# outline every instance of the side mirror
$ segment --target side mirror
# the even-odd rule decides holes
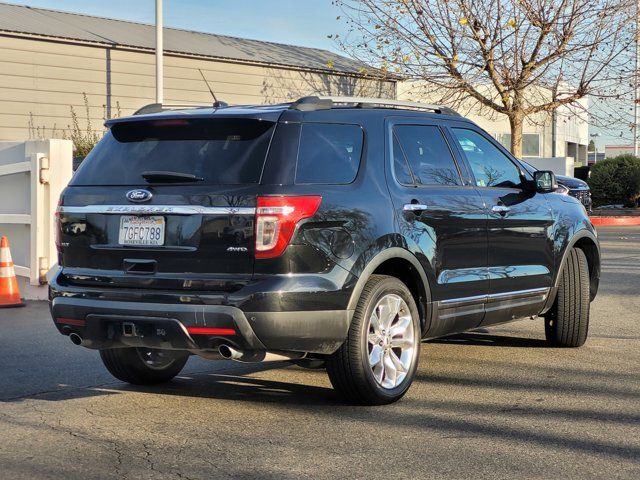
[[[555,175],[552,171],[536,171],[534,174],[535,191],[539,193],[548,193],[556,191],[558,187],[557,181]]]

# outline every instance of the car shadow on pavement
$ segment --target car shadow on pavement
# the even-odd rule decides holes
[[[576,452],[605,455],[633,462],[640,458],[640,448],[604,438],[584,438],[555,431],[538,431],[525,425],[523,418],[578,422],[590,421],[605,425],[640,426],[640,415],[633,413],[610,412],[601,409],[543,404],[527,401],[496,403],[470,400],[466,397],[434,400],[409,396],[396,404],[378,407],[366,407],[346,403],[330,388],[311,384],[316,375],[327,375],[322,371],[307,371],[297,367],[282,369],[282,363],[277,374],[286,374],[287,381],[244,376],[239,371],[234,374],[197,374],[187,379],[179,378],[170,383],[156,387],[122,386],[116,390],[186,397],[268,404],[284,411],[302,412],[338,421],[347,419],[355,424],[372,424],[394,428],[400,427],[440,432],[444,436],[456,438],[496,438],[535,446],[554,447]],[[637,399],[639,394],[635,389],[611,388],[592,385],[586,372],[583,378],[577,378],[575,384],[551,383],[542,379],[524,379],[520,380],[495,378],[473,379],[467,376],[451,377],[444,375],[428,375],[419,371],[415,381],[423,387],[431,385],[450,385],[475,390],[483,387],[496,391],[522,390],[555,396],[586,393],[600,397]],[[268,375],[272,374],[265,369],[261,373]],[[485,418],[494,418],[488,423]]]
[[[520,337],[516,337],[505,335],[496,335],[479,332],[469,332],[458,334],[440,338],[429,340],[428,343],[445,344],[459,344],[480,346],[503,347],[536,348],[550,348],[548,343],[542,339]]]
[[[234,363],[230,365],[226,362],[219,366],[212,362],[210,370],[184,373],[176,377],[172,381],[155,385],[136,385],[126,384],[116,381],[94,386],[72,386],[11,398],[0,399],[0,404],[4,402],[18,402],[31,399],[50,401],[62,401],[101,396],[116,395],[120,393],[132,392],[189,397],[196,397],[226,400],[234,400],[304,405],[344,405],[332,388],[299,383],[280,382],[253,377],[248,375],[279,369],[283,374],[286,368],[287,377],[291,379],[293,372],[312,374],[321,373],[326,376],[325,370],[306,370],[286,362],[246,363]]]
[[[187,379],[183,378],[177,378],[170,382],[161,386],[140,386],[128,385],[117,388],[120,392],[130,391],[223,400],[276,403],[284,405],[309,406],[326,406],[345,405],[332,388],[320,386],[267,379],[248,376],[241,371],[236,374],[219,374],[215,373],[192,375]],[[294,370],[287,368],[286,376],[290,379]],[[286,374],[281,370],[280,374]]]

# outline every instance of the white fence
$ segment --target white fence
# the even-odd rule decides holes
[[[57,254],[54,241],[55,211],[60,194],[72,176],[72,142],[68,140],[52,139],[21,142],[0,141],[0,235],[6,235],[10,241],[11,251],[22,294],[26,298],[46,298],[46,272],[57,262]]]

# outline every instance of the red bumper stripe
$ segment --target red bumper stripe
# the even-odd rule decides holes
[[[235,335],[236,333],[235,329],[226,328],[202,327],[187,327],[188,334],[203,335]]]
[[[82,327],[86,326],[86,320],[82,319],[60,318],[56,318],[57,323],[70,325]]]

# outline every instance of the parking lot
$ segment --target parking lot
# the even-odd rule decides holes
[[[315,478],[640,478],[640,228],[600,228],[604,264],[600,292],[592,308],[590,338],[584,348],[567,350],[546,348],[541,320],[528,320],[423,344],[418,375],[407,396],[397,404],[381,407],[356,407],[342,404],[331,388],[324,371],[313,371],[280,364],[247,365],[191,358],[181,376],[166,386],[144,388],[128,386],[107,375],[96,352],[77,347],[55,331],[45,303],[32,303],[21,309],[0,311],[0,478],[26,478]]]

